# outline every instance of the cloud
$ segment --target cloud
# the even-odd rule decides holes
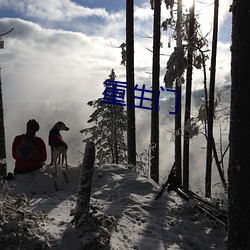
[[[203,35],[207,35],[209,32],[211,37],[213,28],[214,8],[214,1],[202,2],[196,1],[195,11],[198,18],[198,20],[201,25],[203,31]],[[219,6],[219,17],[218,15],[219,29],[224,23],[226,19],[227,22],[227,26],[229,26],[228,20],[231,13],[229,13],[229,8],[232,1],[230,0],[223,0],[225,1],[220,1]]]
[[[145,4],[139,7],[140,6],[135,6],[134,9],[134,18],[142,21],[151,20],[152,18],[153,10],[151,10],[150,5],[148,2],[147,4]]]
[[[63,134],[71,150],[70,159],[73,163],[78,160],[75,147],[83,152],[82,137],[79,130],[87,126],[86,122],[94,109],[87,106],[87,102],[101,97],[104,88],[102,83],[108,76],[113,67],[117,76],[117,80],[125,81],[125,67],[120,65],[121,58],[120,49],[110,47],[111,43],[118,46],[125,41],[125,11],[110,13],[103,9],[89,9],[66,0],[62,1],[51,1],[49,6],[31,0],[23,1],[3,0],[0,4],[0,8],[11,8],[18,12],[22,18],[4,18],[0,19],[1,30],[6,31],[14,26],[14,31],[4,37],[5,43],[5,49],[0,51],[1,55],[2,81],[7,145],[9,168],[13,168],[13,163],[10,151],[12,141],[15,134],[25,132],[25,125],[28,119],[35,118],[40,122],[41,128],[38,134],[47,141],[48,132],[55,122],[62,120],[70,127],[70,131]],[[153,13],[148,3],[135,7],[135,80],[138,85],[151,85],[152,55],[146,48],[152,49],[153,40],[144,35],[152,36],[152,27]],[[172,165],[173,155],[173,144],[169,142],[170,135],[169,130],[173,129],[172,121],[174,117],[163,112],[161,132],[161,166],[167,171],[166,164]],[[141,110],[137,108],[137,133],[139,145],[138,149],[146,148],[150,138],[150,114],[144,119],[145,115],[141,114]],[[221,42],[218,46],[219,77],[224,81],[218,80],[219,84],[224,84],[230,73],[228,67],[230,59],[229,45]],[[203,89],[203,83],[202,72],[194,71],[194,89]],[[172,49],[166,48],[167,40],[166,35],[163,31],[162,35],[163,47],[161,53],[170,54]],[[163,78],[168,57],[161,56],[161,79]],[[23,18],[31,20],[26,22]]]
[[[50,0],[49,3],[45,1],[39,1],[31,0],[23,1],[9,0],[5,0],[0,3],[0,8],[7,8],[18,12],[27,17],[31,17],[35,19],[45,20],[50,21],[69,21],[75,18],[82,17],[87,17],[94,16],[106,18],[108,14],[106,10],[102,8],[91,8],[85,7],[69,0]]]
[[[1,52],[2,82],[3,80],[3,93],[8,151],[9,159],[10,157],[10,147],[14,135],[25,127],[27,120],[34,116],[41,122],[41,133],[46,140],[47,134],[47,128],[53,125],[56,121],[61,120],[70,123],[69,127],[75,127],[74,134],[80,146],[82,138],[78,131],[83,128],[91,112],[86,104],[90,100],[94,100],[101,97],[104,88],[102,83],[108,76],[112,68],[117,68],[116,73],[118,77],[124,74],[125,69],[120,64],[120,53],[115,49],[109,47],[106,38],[102,37],[91,37],[81,33],[50,29],[46,29],[37,24],[19,19],[3,18],[0,23],[4,29],[8,27],[14,27],[14,31],[5,37],[5,48]]]

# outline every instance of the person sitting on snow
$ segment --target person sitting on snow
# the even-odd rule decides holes
[[[36,171],[43,167],[45,160],[46,162],[47,156],[46,147],[44,142],[42,138],[36,136],[36,132],[38,131],[40,127],[37,121],[32,119],[27,122],[27,129],[26,134],[16,136],[13,142],[12,147],[12,155],[15,160],[15,165],[14,174],[25,174],[31,172]]]

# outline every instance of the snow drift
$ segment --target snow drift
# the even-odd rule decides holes
[[[226,233],[224,229],[216,229],[201,217],[190,209],[187,203],[180,198],[174,193],[165,192],[160,200],[154,200],[159,190],[150,180],[142,177],[137,173],[118,165],[103,165],[102,167],[96,168],[94,174],[91,201],[91,205],[101,213],[115,218],[116,226],[112,233],[109,245],[99,249],[121,250],[125,249],[158,250],[172,250],[179,249],[186,250],[227,249],[223,243]],[[72,219],[71,212],[76,206],[76,192],[80,167],[70,167],[69,176],[69,184],[65,183],[62,174],[59,170],[57,180],[59,191],[55,191],[50,168],[43,172],[20,175],[13,180],[9,182],[9,186],[15,186],[9,195],[24,194],[29,198],[29,206],[22,207],[26,212],[43,214],[43,217],[33,216],[33,224],[26,226],[29,233],[25,233],[25,237],[21,236],[19,227],[24,225],[27,221],[5,216],[0,233],[0,249],[9,250],[13,244],[19,244],[19,249],[47,249],[66,250],[71,249],[78,250],[83,249],[75,233],[74,226],[70,223]]]

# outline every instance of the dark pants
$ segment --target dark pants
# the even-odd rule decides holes
[[[32,168],[26,169],[21,169],[21,170],[16,168],[16,166],[14,170],[14,175],[19,174],[24,174],[37,171],[38,170],[42,168],[43,166],[42,164],[41,166],[37,166]]]

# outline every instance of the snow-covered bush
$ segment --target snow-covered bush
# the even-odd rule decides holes
[[[44,249],[51,249],[48,240],[49,236],[43,228],[43,226],[48,219],[45,213],[31,211],[29,208],[29,199],[23,194],[13,196],[11,193],[13,187],[9,185],[7,181],[1,181],[0,184],[0,249],[9,250],[13,249],[17,250],[37,249],[35,250]]]

